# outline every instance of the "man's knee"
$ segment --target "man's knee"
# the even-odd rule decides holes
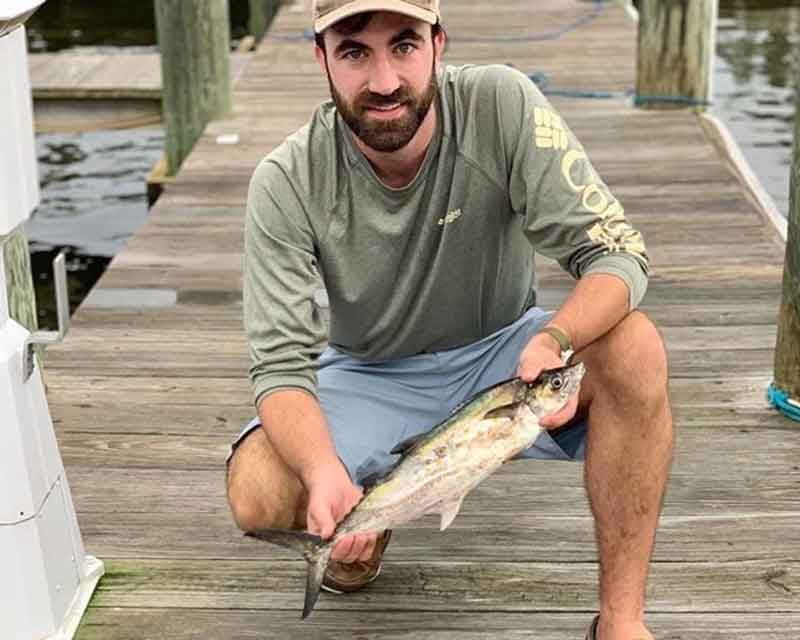
[[[263,507],[257,497],[257,491],[253,484],[253,477],[247,472],[248,460],[248,441],[253,440],[255,434],[250,434],[240,445],[236,450],[229,463],[227,477],[227,495],[233,518],[239,528],[244,531],[251,531],[260,527],[263,520]]]
[[[229,484],[228,489],[228,499],[234,521],[241,531],[253,531],[264,527],[264,522],[270,519],[264,512],[262,506],[238,486]]]
[[[299,504],[299,484],[272,449],[264,432],[260,429],[252,432],[240,443],[230,461],[227,476],[227,495],[234,521],[243,532],[263,528],[290,528],[294,527]]]
[[[605,337],[603,347],[597,355],[603,360],[595,366],[599,371],[599,384],[619,397],[634,398],[637,402],[647,404],[661,404],[667,396],[668,365],[664,342],[657,328],[643,312],[633,311]]]

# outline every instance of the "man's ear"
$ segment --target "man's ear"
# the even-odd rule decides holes
[[[446,45],[447,41],[447,37],[446,33],[444,29],[440,29],[434,36],[434,40],[436,56],[435,64],[437,69],[439,68]]]
[[[326,54],[324,50],[316,44],[315,47],[315,51],[314,51],[316,59],[322,71],[327,74]]]

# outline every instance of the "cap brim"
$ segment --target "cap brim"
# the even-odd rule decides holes
[[[365,0],[348,3],[345,7],[329,12],[314,22],[314,33],[320,33],[335,23],[341,20],[357,14],[369,11],[386,11],[398,13],[418,19],[433,25],[437,23],[439,19],[435,12],[414,6],[401,0]]]

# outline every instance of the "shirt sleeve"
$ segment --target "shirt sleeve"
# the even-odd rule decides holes
[[[503,74],[502,93],[506,97],[498,102],[504,139],[514,141],[508,144],[509,188],[513,208],[524,217],[524,231],[537,252],[554,259],[576,279],[591,273],[607,273],[621,278],[629,289],[629,309],[636,308],[646,293],[649,262],[642,236],[627,220],[622,206],[599,177],[581,145],[562,119],[534,84],[522,73],[510,69]]]
[[[265,395],[282,388],[300,388],[317,395],[316,361],[327,340],[326,326],[320,310],[314,301],[314,293],[322,286],[317,267],[314,236],[301,202],[282,169],[267,159],[255,171],[249,187],[245,227],[244,272],[243,292],[245,329],[248,337],[251,365],[249,372],[256,407]]]

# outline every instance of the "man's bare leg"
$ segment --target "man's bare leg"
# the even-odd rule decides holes
[[[285,463],[277,453],[263,429],[251,431],[237,448],[228,467],[227,486],[228,499],[235,521],[241,530],[248,531],[268,528],[306,530],[308,514],[308,493],[298,477]],[[371,533],[371,539],[357,548],[352,540],[340,553],[344,556],[339,559],[332,556],[333,561],[326,574],[324,587],[337,593],[357,590],[377,577],[383,552],[389,539],[389,532],[385,532],[382,537]],[[355,561],[363,555],[362,563]],[[382,544],[376,546],[379,537]]]
[[[661,508],[672,459],[673,439],[672,420],[667,391],[667,363],[662,341],[656,329],[642,313],[633,313],[606,335],[582,351],[578,359],[586,363],[587,371],[581,391],[581,408],[588,413],[588,433],[585,481],[595,523],[600,562],[600,622],[598,636],[600,640],[650,640],[654,637],[646,628],[643,621],[646,581]]]
[[[243,532],[263,528],[306,529],[307,493],[299,479],[276,453],[263,429],[259,428],[250,433],[237,448],[230,462],[227,483],[228,498],[235,522]]]

